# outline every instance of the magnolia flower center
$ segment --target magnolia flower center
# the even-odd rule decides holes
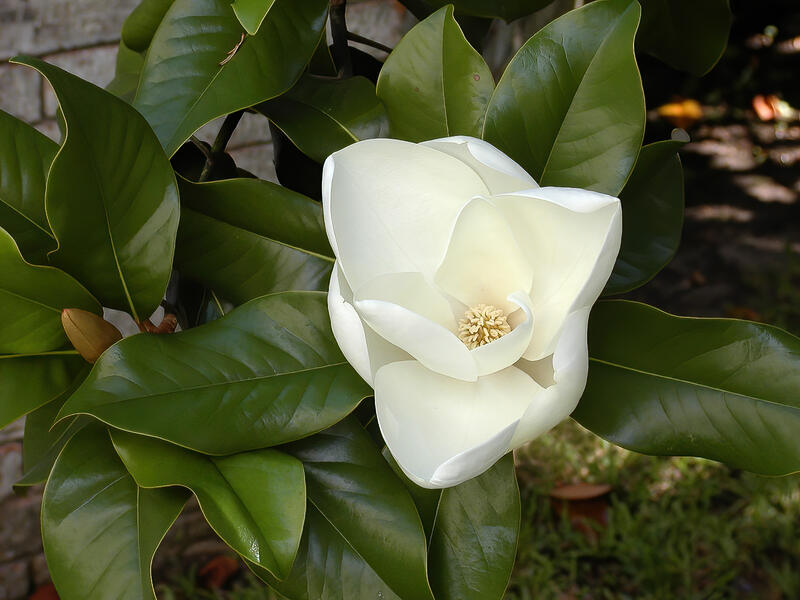
[[[482,346],[500,338],[510,332],[511,328],[507,321],[507,316],[503,310],[494,306],[481,303],[468,309],[458,323],[458,337],[470,350]]]

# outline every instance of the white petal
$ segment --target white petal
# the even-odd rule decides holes
[[[337,261],[334,265],[328,295],[328,307],[334,336],[344,356],[362,378],[372,386],[376,371],[385,364],[411,358],[408,354],[393,346],[379,336],[367,325],[363,323],[353,305],[353,294],[347,282],[341,273]]]
[[[372,386],[373,380],[365,333],[361,320],[352,304],[352,294],[346,281],[342,277],[337,260],[332,271],[327,300],[333,334],[344,356],[360,376]],[[343,288],[347,296],[347,300],[343,295]]]
[[[375,380],[376,411],[382,433],[389,449],[405,473],[417,484],[431,488],[450,487],[480,474],[506,453],[517,422],[533,399],[541,392],[541,387],[522,371],[512,367],[469,383],[442,376],[427,369],[414,360],[386,365],[377,372]]]
[[[547,187],[494,198],[493,202],[503,212],[519,243],[532,266],[532,285],[530,295],[533,305],[536,324],[530,346],[523,357],[529,360],[537,360],[552,354],[566,316],[577,309],[590,306],[596,301],[611,273],[620,247],[622,219],[619,200],[603,194],[577,189]]]
[[[511,442],[511,448],[516,448],[534,439],[559,423],[575,409],[584,391],[588,373],[587,327],[590,309],[584,308],[570,314],[566,320],[553,356],[537,362],[521,360],[515,365],[543,384],[550,384],[530,405],[520,420]],[[543,373],[549,365],[553,366],[550,374]]]
[[[126,312],[105,307],[103,309],[103,319],[113,324],[122,334],[124,338],[133,335],[141,333],[140,329],[131,315]],[[163,307],[159,306],[149,318],[152,323],[157,325],[162,322],[165,312]]]
[[[482,180],[470,167],[455,158],[432,148],[399,140],[371,139],[353,144],[329,156],[323,170],[323,210],[329,239],[351,288],[356,289],[374,277],[387,273],[418,271],[430,278],[443,257],[455,218],[463,205],[476,195],[489,193]]]
[[[521,308],[518,312],[522,312],[524,316],[511,332],[500,338],[490,343],[471,350],[472,355],[477,367],[477,372],[479,376],[487,375],[513,365],[523,354],[529,345],[534,327],[534,319],[530,299],[527,293],[519,291],[509,295],[508,300]]]
[[[536,181],[519,165],[509,157],[486,141],[467,136],[455,136],[422,142],[422,144],[454,156],[472,168],[483,179],[491,194],[501,194],[539,187]]]
[[[510,294],[519,290],[529,290],[532,282],[532,269],[502,212],[486,199],[476,198],[468,203],[459,214],[452,233],[445,257],[435,275],[435,282],[443,290],[467,306],[473,306],[480,303],[496,305],[508,314],[517,309],[516,305],[507,299]]]
[[[356,309],[365,322],[381,337],[391,344],[405,351],[430,369],[447,376],[465,381],[475,381],[478,375],[475,362],[467,348],[451,329],[447,329],[438,323],[398,304],[381,300],[365,299],[354,302]]]

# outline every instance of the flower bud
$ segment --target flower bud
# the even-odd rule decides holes
[[[72,308],[62,310],[62,324],[67,336],[75,348],[87,362],[94,363],[105,350],[123,337],[119,330],[113,325],[95,314],[84,310]]]

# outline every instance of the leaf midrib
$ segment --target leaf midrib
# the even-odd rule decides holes
[[[57,308],[36,300],[32,298],[16,293],[6,288],[0,288],[0,294],[4,293],[5,294],[15,297],[25,302],[37,305],[44,309],[52,311],[60,314],[61,310]]]
[[[217,387],[264,381],[277,377],[297,375],[303,373],[338,367],[347,364],[347,360],[293,371],[288,371],[266,375],[229,381],[218,382],[182,388],[161,392],[116,399],[111,402],[106,402],[90,407],[93,409],[116,405],[123,403],[149,399],[179,393],[210,389]],[[79,410],[74,413],[68,414],[77,414],[86,411]]]
[[[590,356],[589,361],[625,371],[628,371],[655,378],[705,389],[722,394],[731,394],[757,402],[765,403],[774,406],[800,411],[800,407],[782,403],[746,394],[732,390],[728,390],[700,382],[692,381],[672,376],[639,369],[633,367],[604,360]]]
[[[582,87],[588,76],[598,55],[602,52],[610,38],[617,30],[623,18],[630,9],[632,4],[619,15],[615,23],[609,29],[610,34],[606,35],[591,58],[584,71],[567,108],[548,152],[548,155],[539,178],[540,184],[544,179],[546,174],[565,123],[580,92]]]

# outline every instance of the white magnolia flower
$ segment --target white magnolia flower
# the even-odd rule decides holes
[[[517,164],[487,142],[469,137],[450,137],[416,144],[380,138],[359,142],[334,153],[325,162],[323,174],[323,207],[327,233],[336,258],[328,299],[333,332],[347,360],[374,389],[378,421],[387,446],[405,473],[418,485],[433,488],[453,486],[481,473],[509,451],[551,429],[573,411],[584,389],[588,372],[587,325],[589,313],[611,273],[621,241],[621,215],[619,199],[582,189],[541,187]]]

